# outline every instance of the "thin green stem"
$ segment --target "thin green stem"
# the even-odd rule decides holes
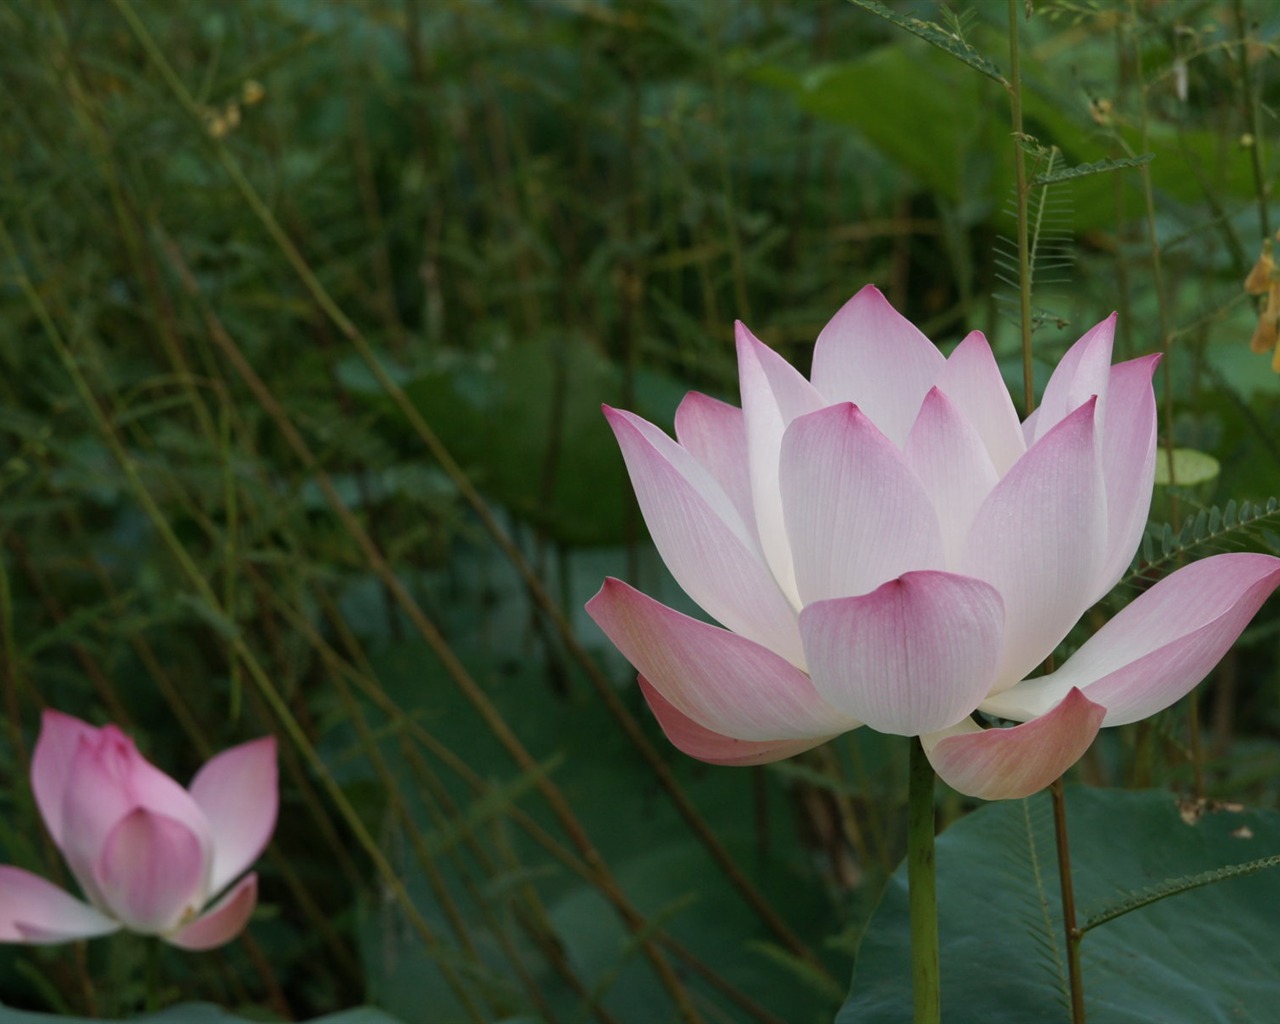
[[[1086,1019],[1080,949],[1083,932],[1077,925],[1073,880],[1071,870],[1064,786],[1061,776],[1050,787],[1053,809],[1067,954],[1072,1024],[1085,1024]]]
[[[160,959],[160,939],[149,935],[145,940],[146,984],[146,1009],[148,1013],[158,1012],[161,1008]]]
[[[1235,0],[1233,9],[1237,28],[1237,47],[1241,93],[1246,123],[1253,142],[1249,147],[1259,213],[1259,221],[1263,239],[1270,239],[1271,233],[1268,211],[1268,189],[1262,150],[1263,140],[1258,117],[1258,106],[1251,78],[1248,49],[1249,45],[1248,18],[1242,0]]]
[[[1171,352],[1173,334],[1162,266],[1162,249],[1159,238],[1150,163],[1146,163],[1140,169],[1150,250],[1153,283],[1156,295],[1161,354],[1162,406],[1161,412],[1165,425],[1163,445],[1166,458],[1171,516],[1174,523],[1180,522],[1180,505],[1175,486],[1178,482],[1176,473],[1174,423],[1174,394]],[[1140,152],[1149,151],[1149,117],[1146,82],[1142,69],[1141,37],[1138,28],[1140,21],[1135,0],[1130,0],[1130,12],[1133,26],[1134,66],[1138,79]],[[1204,793],[1204,774],[1198,703],[1193,694],[1189,703],[1188,728],[1190,733],[1194,791],[1197,798],[1202,798]]]
[[[941,1024],[939,945],[936,890],[934,772],[918,737],[911,742],[908,805],[908,863],[909,907],[915,1024]]]
[[[1029,259],[1028,186],[1025,155],[1021,142],[1024,136],[1021,97],[1018,15],[1019,0],[1008,0],[1010,71],[1008,87],[1010,96],[1015,175],[1018,247],[1021,346],[1024,381],[1024,414],[1029,415],[1034,409],[1034,383],[1032,361],[1031,319],[1031,276]]]

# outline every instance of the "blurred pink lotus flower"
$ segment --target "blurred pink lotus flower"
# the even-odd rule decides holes
[[[962,793],[988,799],[1023,797],[1047,785],[1080,757],[1101,727],[1133,722],[1171,705],[1208,674],[1280,581],[1280,560],[1256,553],[1223,554],[1192,563],[1158,582],[1116,615],[1055,672],[1028,680],[1085,612],[1122,578],[1141,539],[1153,490],[1157,413],[1152,384],[1157,355],[1111,365],[1114,315],[1089,331],[1063,356],[1035,413],[1020,423],[986,339],[974,331],[947,358],[869,285],[844,306],[818,336],[809,381],[739,324],[737,342],[742,409],[691,392],[675,413],[676,440],[630,412],[606,408],[652,538],[676,581],[722,628],[679,614],[612,578],[588,604],[587,611],[638,671],[643,692],[670,741],[689,755],[716,764],[757,764],[788,757],[863,724],[885,733],[920,737],[940,777]],[[975,710],[1024,724],[987,729],[970,718]]]
[[[46,944],[104,935],[124,928],[157,936],[188,951],[210,949],[230,941],[243,930],[257,901],[257,875],[248,873],[206,911],[205,906],[238,878],[262,852],[274,828],[279,803],[275,738],[267,737],[221,752],[202,767],[187,790],[143,758],[132,740],[111,724],[99,729],[65,714],[46,709],[33,758],[31,780],[37,805],[52,837],[88,900],[87,904],[40,877],[14,866],[0,866],[0,942]]]

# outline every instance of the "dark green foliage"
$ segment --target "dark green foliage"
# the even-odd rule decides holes
[[[1221,870],[1217,866],[1269,854],[1280,841],[1280,812],[1177,800],[1168,792],[1074,789],[1067,792],[1077,902],[1084,920],[1101,922],[1082,939],[1084,976],[1089,1018],[1122,1024],[1270,1021],[1280,990],[1275,955],[1280,876],[1274,855],[1259,859],[1255,873]],[[1054,836],[1047,794],[1032,799],[984,806],[939,837],[938,851],[944,1014],[996,1024],[1053,1024],[1068,1020]],[[859,946],[851,997],[837,1018],[838,1024],[896,1024],[909,1000],[905,870],[898,870]],[[1108,909],[1133,904],[1132,912],[1103,921]],[[1165,898],[1150,903],[1154,890]]]
[[[836,1012],[852,950],[902,849],[903,745],[865,730],[772,770],[712,770],[673,753],[580,607],[610,573],[681,605],[645,534],[599,404],[634,409],[665,428],[690,387],[736,401],[732,332],[736,317],[802,368],[820,325],[868,280],[945,349],[975,328],[987,331],[1010,381],[1021,380],[1015,333],[997,312],[1019,280],[1006,205],[1013,183],[1005,16],[1001,5],[675,0],[33,0],[0,5],[0,698],[0,859],[66,879],[43,836],[26,778],[40,707],[123,724],[157,763],[184,781],[212,751],[269,731],[282,738],[283,809],[248,939],[210,956],[162,955],[163,1020],[308,1019],[369,1001],[407,1021],[670,1021],[684,994],[708,1021],[820,1022]],[[1031,157],[1037,381],[1080,332],[1118,309],[1120,359],[1170,346],[1161,383],[1177,443],[1213,454],[1223,467],[1214,494],[1175,495],[1189,522],[1149,533],[1129,585],[1226,546],[1276,549],[1280,459],[1280,385],[1248,343],[1257,312],[1239,288],[1264,236],[1280,83],[1270,66],[1280,13],[1264,0],[1246,2],[1252,94],[1237,56],[1239,29],[1190,1],[1154,5],[1038,4],[1024,31],[1022,150]],[[111,940],[80,949],[1,946],[0,1023],[27,1021],[26,1010],[118,1018],[144,1005],[142,952]],[[1213,710],[1205,771],[1213,792],[1275,800],[1280,768],[1280,689],[1267,612]],[[1111,733],[1084,766],[1090,782],[1189,779],[1185,722],[1179,713]],[[539,591],[522,581],[501,538],[526,561]],[[400,405],[372,370],[374,361],[407,396]],[[450,458],[436,458],[414,415],[440,439]],[[332,1024],[382,1020],[364,1009]]]

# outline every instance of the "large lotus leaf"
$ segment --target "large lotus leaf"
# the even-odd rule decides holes
[[[848,61],[832,63],[799,75],[779,65],[765,65],[752,72],[756,80],[790,93],[801,108],[821,118],[855,127],[868,141],[929,190],[959,205],[977,219],[999,218],[1013,187],[1013,163],[1009,141],[1009,103],[1004,90],[951,56],[924,43],[898,41]],[[1247,149],[1224,152],[1218,132],[1187,130],[1155,120],[1149,126],[1144,148],[1156,156],[1150,168],[1154,186],[1162,195],[1183,202],[1198,202],[1208,186],[1244,198],[1253,186]],[[1024,130],[1041,144],[1058,150],[1053,167],[1030,158],[1028,168],[1032,176],[1116,157],[1118,153],[1093,121],[1084,99],[1075,107],[1062,105],[1056,89],[1045,89],[1028,79],[1023,90]],[[1107,172],[1052,186],[1067,191],[1071,213],[1067,230],[1114,229],[1117,214],[1114,184]],[[1135,131],[1122,130],[1129,151],[1142,153],[1144,144]],[[1124,170],[1127,180],[1136,188],[1136,171]],[[1138,207],[1136,197],[1129,204],[1130,216]]]
[[[622,404],[624,396],[620,372],[600,352],[584,340],[568,334],[521,340],[498,355],[482,359],[467,357],[446,369],[421,376],[405,386],[406,393],[475,483],[490,497],[543,528],[550,536],[569,544],[621,543],[626,537],[628,508],[633,501],[616,443],[601,414],[601,404]],[[669,429],[682,388],[648,370],[636,374],[633,397],[626,404]]]
[[[950,827],[937,841],[943,1008],[945,1021],[991,1024],[1066,1024],[1064,957],[1056,857],[1049,797],[1043,793],[1032,800],[988,804]],[[1273,869],[1187,891],[1121,916],[1088,932],[1083,939],[1083,974],[1089,1020],[1109,1024],[1274,1023],[1280,1000],[1280,870]],[[1181,805],[1169,792],[1074,789],[1067,791],[1072,864],[1081,921],[1115,903],[1121,893],[1280,853],[1280,812]],[[850,994],[836,1024],[901,1024],[912,1006],[906,870],[894,875],[860,945]]]

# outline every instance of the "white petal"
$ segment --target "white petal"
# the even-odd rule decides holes
[[[798,593],[805,604],[818,600],[864,594],[908,571],[944,567],[940,527],[927,493],[899,450],[855,407],[846,402],[796,419],[788,429],[782,445],[780,484],[788,532],[795,561]]]
[[[1036,412],[1034,440],[1042,438],[1062,420],[1092,397],[1097,397],[1097,417],[1099,424],[1105,422],[1116,317],[1115,313],[1090,329],[1069,349],[1055,369],[1046,387],[1040,406]]]
[[[1140,542],[1147,520],[1153,491],[1156,457],[1156,403],[1151,380],[1159,355],[1123,362],[1112,369],[1106,420],[1102,425],[1100,446],[1108,509],[1108,551],[1095,598],[1104,596],[1125,573]]]
[[[782,589],[795,607],[799,607],[792,556],[787,538],[779,489],[779,460],[783,435],[787,427],[797,416],[817,410],[825,404],[816,390],[784,360],[765,346],[740,323],[737,327],[737,348],[741,394],[750,461],[751,482],[759,540],[768,564]]]
[[[1026,444],[1011,397],[986,339],[980,332],[974,331],[969,334],[952,353],[938,377],[937,385],[979,433],[998,475],[1003,476],[1026,449]]]
[[[964,543],[977,511],[998,481],[996,469],[977,430],[940,389],[935,387],[929,392],[908,438],[904,453],[908,464],[922,483],[938,516],[948,567],[960,564]]]
[[[946,364],[938,349],[912,324],[898,313],[873,285],[865,286],[837,312],[820,334],[814,348],[812,381],[827,403],[852,402],[896,445],[902,446],[926,393]]]
[[[718,483],[697,460],[659,429],[629,412],[607,409],[605,413],[621,447],[642,513],[658,551],[677,582],[705,611],[723,625],[767,647],[796,664],[803,664],[795,609],[780,590],[755,539]]]
[[[689,392],[676,411],[674,424],[677,442],[710,473],[730,499],[750,532],[756,534],[754,503],[752,496],[749,457],[744,416],[741,409],[697,392]]]
[[[203,765],[191,783],[189,791],[208,819],[214,839],[213,864],[208,895],[215,896],[254,862],[265,847],[275,827],[278,808],[278,775],[275,737],[268,736],[220,752]]]
[[[992,583],[1001,594],[1005,608],[1005,649],[995,686],[997,692],[1021,680],[1053,651],[1093,600],[1105,551],[1107,520],[1094,428],[1093,398],[1037,442],[996,486],[976,516],[960,571]]]

